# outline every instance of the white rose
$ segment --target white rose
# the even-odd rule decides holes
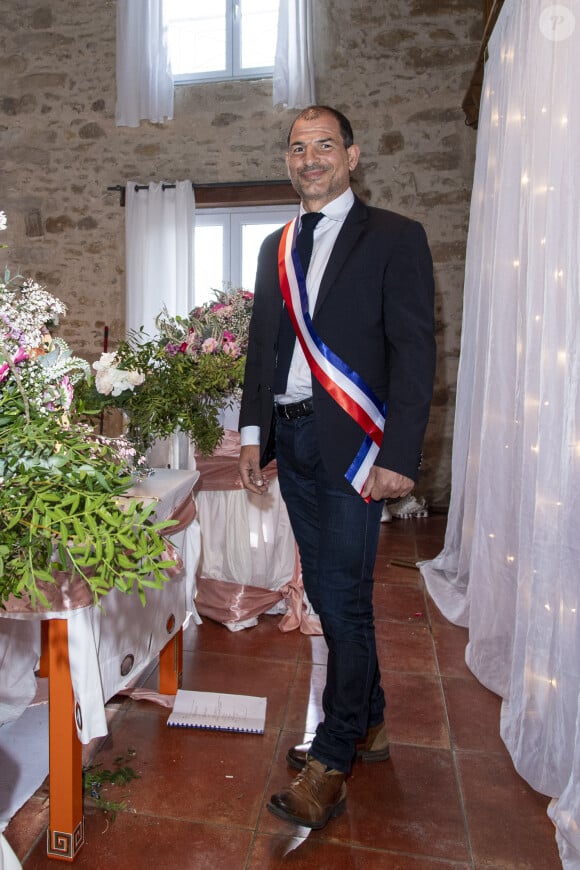
[[[109,368],[113,367],[116,359],[116,353],[102,353],[99,361],[93,362],[93,369],[98,372]]]
[[[113,389],[114,383],[114,377],[112,369],[105,369],[103,370],[98,370],[95,379],[95,385],[98,392],[104,395],[110,395]]]
[[[116,369],[114,371],[114,382],[112,392],[113,396],[118,396],[127,389],[132,389],[127,376],[127,371]]]

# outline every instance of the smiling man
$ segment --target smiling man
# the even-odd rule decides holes
[[[406,217],[364,205],[350,190],[350,176],[361,156],[348,119],[332,107],[312,106],[300,113],[289,132],[286,162],[289,176],[302,201],[298,218],[266,239],[260,251],[240,419],[242,443],[239,469],[244,486],[254,493],[266,493],[268,481],[262,469],[276,455],[279,483],[299,548],[306,594],[320,618],[328,650],[327,678],[322,700],[323,716],[311,743],[289,749],[287,763],[301,771],[287,788],[272,796],[267,808],[280,818],[318,829],[346,809],[346,779],[354,759],[376,763],[390,757],[384,718],[385,703],[376,651],[372,596],[374,566],[383,500],[408,495],[416,481],[432,392],[435,359],[432,262],[423,227]]]
[[[343,133],[339,120],[327,112],[311,109],[306,114],[298,117],[293,126],[289,137],[286,161],[289,176],[307,211],[315,212],[349,188],[350,174],[356,167],[361,151],[353,142],[347,128]]]

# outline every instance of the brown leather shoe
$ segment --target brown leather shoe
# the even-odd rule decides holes
[[[356,744],[356,757],[367,763],[382,761],[388,759],[390,754],[388,736],[384,722],[368,729],[366,737]],[[311,749],[311,742],[289,748],[286,758],[287,762],[294,769],[300,770],[305,766],[307,756]]]
[[[287,788],[271,797],[267,807],[275,816],[294,823],[314,829],[321,829],[331,817],[336,817],[342,814],[346,807],[346,795],[345,774],[337,770],[330,769],[309,755],[304,767]]]

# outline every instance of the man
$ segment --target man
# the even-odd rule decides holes
[[[276,455],[279,483],[299,548],[306,594],[320,619],[328,650],[327,678],[323,696],[324,717],[311,744],[289,749],[288,764],[302,771],[286,789],[271,797],[268,809],[280,818],[318,829],[346,808],[346,778],[355,757],[377,762],[389,757],[384,718],[384,699],[376,653],[372,597],[372,578],[384,498],[400,498],[412,491],[420,463],[422,441],[429,414],[434,370],[433,280],[431,255],[421,225],[394,213],[365,206],[350,190],[350,174],[358,163],[360,148],[353,142],[351,123],[339,112],[326,106],[312,106],[300,113],[290,131],[286,161],[290,180],[300,196],[301,228],[290,226],[267,237],[260,250],[240,420],[241,437],[240,472],[244,487],[255,493],[265,493],[268,483],[261,469]],[[309,233],[313,241],[312,258],[302,251]]]

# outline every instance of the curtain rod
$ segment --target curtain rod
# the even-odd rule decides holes
[[[278,186],[287,186],[290,182],[286,179],[278,179],[278,180],[244,181],[205,183],[196,184],[192,181],[192,186],[193,190],[202,189],[243,188],[245,187]],[[126,185],[116,185],[107,187],[107,191],[114,192],[118,192],[120,197],[120,206],[124,207],[126,203]],[[175,189],[176,183],[161,183],[162,191],[169,189]],[[149,189],[149,184],[140,184],[136,183],[134,187],[135,191],[144,190]]]

